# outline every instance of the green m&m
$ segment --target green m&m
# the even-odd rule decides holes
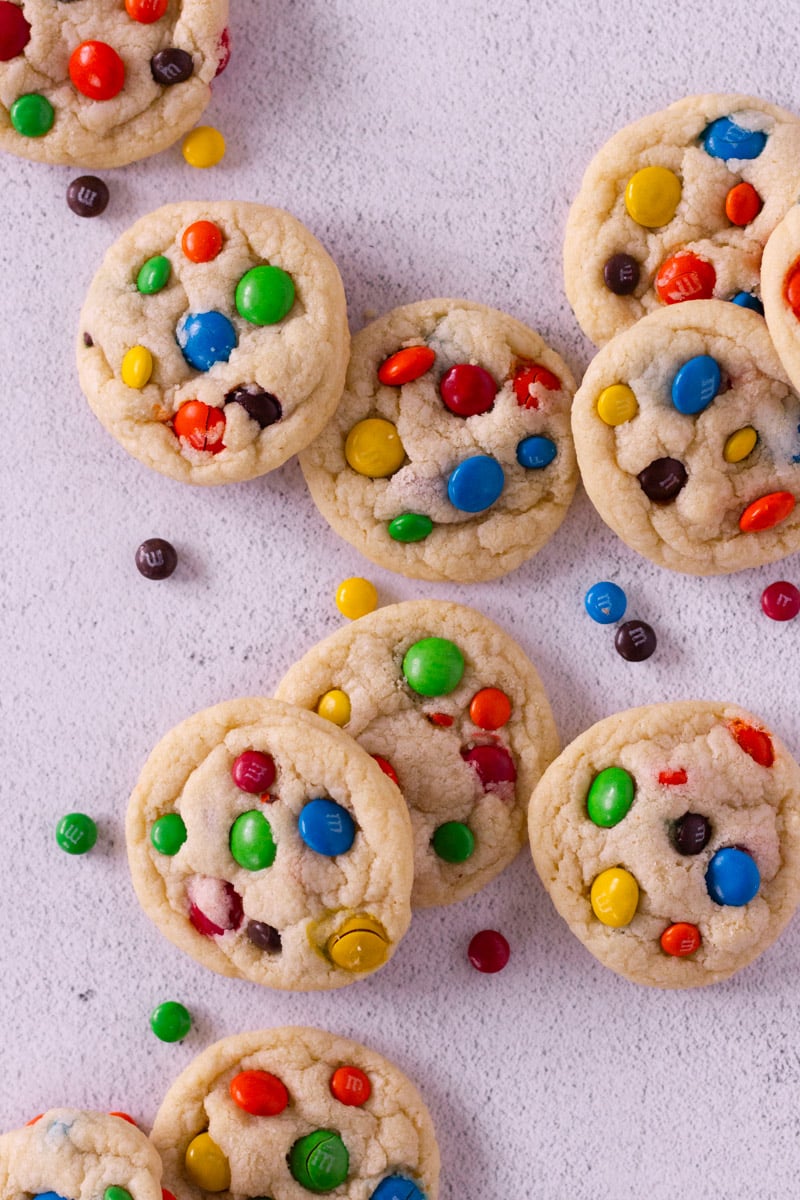
[[[236,862],[245,869],[255,871],[271,866],[276,856],[276,847],[270,824],[259,810],[251,810],[240,815],[231,827],[230,836],[230,851]]]
[[[151,828],[150,836],[152,845],[160,854],[171,857],[177,854],[187,837],[186,826],[181,816],[177,813],[168,813],[156,820]]]
[[[474,835],[466,824],[456,821],[450,821],[441,825],[434,831],[432,842],[434,850],[438,857],[449,863],[460,863],[466,861],[474,853],[475,845]]]
[[[9,114],[12,126],[21,136],[33,138],[41,137],[49,131],[54,123],[55,113],[52,105],[43,95],[36,93],[29,93],[18,97],[12,104],[9,110]]]
[[[72,855],[81,855],[91,850],[97,841],[98,832],[95,822],[86,814],[77,812],[68,814],[61,818],[56,829],[56,840],[61,849]]]
[[[446,639],[431,636],[414,643],[407,651],[403,660],[402,668],[406,681],[411,689],[421,695],[428,696],[439,696],[448,694],[456,688],[462,679],[465,667],[463,655],[454,643]]]
[[[593,781],[587,796],[587,808],[589,817],[598,827],[609,828],[615,826],[626,816],[633,802],[635,787],[634,779],[625,769],[617,767],[609,767],[600,772]]]
[[[300,1185],[315,1193],[322,1193],[334,1190],[346,1179],[349,1167],[349,1153],[338,1133],[328,1130],[317,1130],[295,1141],[289,1154],[289,1165],[292,1176]]]
[[[130,1192],[126,1189],[119,1186],[111,1185],[104,1190],[104,1200],[133,1200]]]
[[[182,1040],[190,1031],[192,1022],[189,1011],[179,1002],[171,1001],[166,1001],[156,1007],[150,1017],[150,1024],[152,1031],[159,1040],[170,1043]]]
[[[142,266],[138,273],[136,283],[137,289],[140,293],[149,295],[158,293],[165,287],[169,279],[171,271],[171,264],[169,259],[162,255],[149,258]]]
[[[291,309],[295,299],[295,289],[292,277],[279,267],[263,265],[250,269],[240,279],[235,292],[235,300],[236,308],[240,316],[258,326],[275,324],[283,319]]]
[[[393,540],[403,543],[411,543],[421,541],[428,537],[433,528],[433,522],[429,516],[415,513],[402,513],[388,523],[388,533]]]

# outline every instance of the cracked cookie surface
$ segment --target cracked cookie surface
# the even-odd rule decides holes
[[[800,901],[800,768],[777,737],[754,716],[732,704],[686,701],[632,709],[599,722],[568,746],[545,773],[530,802],[529,833],[535,866],[561,917],[598,960],[633,981],[668,988],[690,987],[723,980],[758,956],[781,932]]]
[[[155,153],[171,145],[195,124],[210,100],[210,84],[228,60],[228,0],[134,0],[129,7],[141,16],[133,18],[122,0],[21,0],[3,0],[0,18],[7,35],[3,45],[6,56],[0,63],[0,148],[37,161],[99,168],[116,167]],[[73,80],[82,78],[74,60],[86,46],[96,56],[86,92]],[[21,16],[8,10],[18,8]]]
[[[506,314],[466,301],[436,298],[394,309],[354,337],[344,396],[333,420],[299,458],[315,504],[338,533],[377,564],[414,578],[468,582],[497,578],[518,566],[543,546],[564,518],[578,481],[569,426],[569,408],[575,385],[567,365],[535,332]]]
[[[319,1192],[344,1200],[436,1200],[438,1192],[439,1154],[431,1118],[416,1088],[391,1062],[359,1044],[313,1028],[288,1027],[231,1036],[208,1048],[174,1081],[159,1110],[151,1136],[164,1161],[165,1186],[187,1200],[201,1200],[211,1189],[225,1200],[246,1200],[267,1195],[272,1200],[299,1200]],[[214,1165],[221,1176],[212,1181],[206,1171],[211,1162],[208,1142],[197,1139],[210,1138]],[[206,1156],[193,1153],[198,1144]]]
[[[153,1144],[138,1128],[120,1116],[67,1108],[58,1108],[46,1112],[22,1129],[0,1136],[0,1197],[4,1200],[28,1200],[32,1196],[54,1193],[64,1200],[98,1200],[112,1187],[115,1200],[162,1200],[160,1180],[163,1165]]]
[[[788,380],[760,316],[737,306],[716,301],[697,301],[651,314],[604,347],[591,362],[573,404],[573,433],[584,486],[601,517],[629,546],[663,567],[698,575],[728,573],[778,560],[800,548],[800,399]]]
[[[773,343],[784,367],[795,388],[800,388],[800,204],[795,204],[776,228],[766,245],[762,265],[762,290],[766,320]]]
[[[767,238],[795,199],[800,178],[800,119],[755,97],[734,94],[690,96],[621,130],[601,149],[588,168],[570,212],[565,233],[564,266],[566,292],[581,328],[599,346],[651,311],[688,300],[716,298],[760,308],[760,263]]]
[[[410,823],[403,799],[375,762],[349,736],[315,715],[270,699],[250,698],[227,702],[194,715],[167,734],[149,757],[129,804],[126,831],[130,866],[137,897],[160,931],[192,957],[216,971],[277,988],[307,990],[341,987],[378,968],[390,957],[409,924],[413,862]]]
[[[495,624],[473,608],[446,602],[422,599],[385,607],[348,625],[313,647],[289,670],[277,689],[278,698],[314,710],[322,696],[335,688],[348,696],[349,718],[343,728],[371,754],[379,756],[392,771],[409,807],[414,835],[414,884],[411,903],[416,907],[451,903],[475,893],[508,865],[524,842],[527,802],[540,774],[558,752],[558,737],[547,697],[537,673],[517,643]],[[455,663],[455,673],[419,693],[413,669],[421,660],[423,668],[441,663],[446,655]],[[459,654],[464,663],[457,681]],[[427,639],[440,639],[433,647]]]
[[[349,344],[344,291],[337,268],[319,242],[289,213],[259,205],[234,202],[189,202],[164,206],[140,220],[111,247],[91,285],[80,318],[76,355],[81,386],[97,418],[131,455],[162,473],[195,485],[244,481],[271,471],[313,439],[332,415],[342,394]]]

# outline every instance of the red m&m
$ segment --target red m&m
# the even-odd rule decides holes
[[[366,1074],[358,1068],[348,1065],[337,1068],[330,1079],[330,1089],[332,1094],[339,1102],[348,1106],[359,1107],[366,1103],[371,1094],[371,1084]]]
[[[1,0],[0,5],[0,61],[8,61],[21,54],[30,39],[30,25],[25,17],[21,7],[11,3],[7,0]]]
[[[670,304],[697,299],[708,299],[713,297],[716,280],[716,271],[711,263],[688,251],[683,251],[670,256],[663,262],[656,275],[655,286],[659,297],[663,303]]]
[[[561,388],[561,381],[555,374],[538,364],[523,363],[518,366],[514,374],[512,386],[519,405],[526,408],[538,408],[539,401],[532,394],[530,389],[537,384],[547,390],[558,392]]]
[[[462,363],[451,367],[442,378],[439,386],[442,399],[446,407],[456,415],[464,418],[489,412],[493,406],[497,390],[494,379],[485,368],[474,364]]]
[[[224,412],[220,409],[196,400],[190,400],[181,405],[173,420],[173,429],[178,438],[187,441],[193,449],[216,454],[225,448],[222,441],[226,421]]]
[[[122,60],[115,50],[105,42],[89,40],[80,44],[73,52],[69,61],[69,73],[71,81],[79,92],[91,99],[101,101],[112,99],[121,91],[125,81],[125,68]]]
[[[479,932],[470,941],[467,953],[470,962],[475,969],[482,973],[497,973],[507,965],[510,955],[509,943],[502,934],[497,931],[487,929]]]
[[[244,1111],[256,1116],[272,1116],[280,1114],[287,1107],[289,1100],[288,1092],[284,1084],[277,1076],[262,1070],[246,1070],[236,1075],[230,1082],[230,1095],[236,1105]]]
[[[787,581],[777,581],[764,589],[761,598],[762,609],[766,616],[773,620],[781,622],[793,619],[800,611],[800,590],[793,584]]]
[[[181,244],[184,255],[191,261],[198,264],[209,262],[216,258],[222,248],[223,240],[222,232],[215,223],[207,220],[201,220],[193,223],[186,228],[182,236]]]
[[[125,0],[125,6],[128,16],[139,23],[148,24],[154,23],[164,15],[168,6],[168,0]]]
[[[379,382],[385,385],[398,387],[418,379],[431,368],[435,360],[435,352],[427,346],[415,345],[403,349],[393,354],[383,362],[378,370],[378,376]]]

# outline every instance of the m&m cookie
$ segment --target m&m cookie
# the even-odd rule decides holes
[[[530,802],[529,831],[535,866],[556,907],[576,935],[600,962],[634,981],[661,987],[689,987],[721,981],[752,961],[778,936],[800,902],[800,768],[777,737],[754,716],[731,704],[685,701],[629,710],[603,720],[578,737],[546,771]]]
[[[528,799],[542,772],[559,751],[558,736],[542,682],[518,643],[474,608],[427,599],[385,607],[346,626],[311,649],[285,676],[276,693],[281,699],[328,716],[367,749],[402,792],[408,804],[414,835],[414,907],[447,904],[475,893],[508,865],[523,844]]]
[[[790,113],[752,97],[734,94],[691,96],[620,131],[601,149],[587,170],[569,216],[565,237],[564,263],[566,294],[586,335],[599,346],[653,310],[691,300],[717,298],[760,311],[760,265],[764,243],[796,197],[800,156],[800,120]]]
[[[320,717],[274,700],[250,698],[222,704],[194,715],[167,734],[151,754],[129,803],[126,831],[129,861],[136,893],[147,914],[170,940],[212,970],[277,988],[308,990],[344,986],[385,964],[409,924],[413,860],[410,824],[404,800],[378,765],[351,738]]]
[[[166,1188],[185,1200],[200,1200],[212,1193],[229,1200],[257,1197],[287,1200],[324,1193],[346,1200],[436,1200],[438,1193],[439,1153],[430,1115],[417,1089],[391,1062],[359,1044],[312,1028],[286,1027],[230,1036],[209,1047],[178,1077],[163,1100],[151,1135],[164,1163]]]
[[[764,320],[751,310],[719,301],[699,301],[652,313],[604,347],[591,362],[573,405],[573,433],[584,485],[600,516],[629,546],[663,567],[698,575],[727,573],[772,562],[800,550],[800,398],[789,382],[770,339]]]
[[[154,1145],[130,1120],[121,1115],[85,1111],[69,1108],[58,1108],[37,1116],[24,1127],[0,1137],[0,1194],[7,1200],[27,1197],[33,1200],[162,1200],[161,1184],[162,1164]]]
[[[765,247],[762,265],[762,292],[766,321],[777,352],[788,375],[795,387],[800,389],[800,204],[795,204],[776,228]]]
[[[33,160],[101,168],[119,166],[164,150],[194,125],[210,100],[212,80],[226,66],[229,57],[228,0],[24,0],[0,0],[0,148]]]
[[[495,578],[515,568],[541,548],[562,521],[573,495],[577,477],[569,427],[569,409],[575,383],[563,360],[534,332],[507,315],[471,302],[444,299],[423,301],[393,310],[361,331],[354,340],[344,397],[334,419],[299,459],[315,502],[335,530],[374,562],[414,578],[468,582]]]
[[[160,472],[189,483],[212,484],[245,480],[271,471],[314,438],[333,414],[343,389],[349,344],[344,292],[336,265],[309,231],[289,213],[259,205],[234,202],[170,204],[141,219],[112,246],[93,281],[81,314],[76,351],[81,385],[96,416],[129,453]]]

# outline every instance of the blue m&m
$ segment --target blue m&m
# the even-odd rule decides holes
[[[371,1200],[425,1200],[425,1195],[414,1182],[405,1177],[398,1175],[393,1175],[384,1179],[371,1194]]]
[[[730,159],[743,160],[751,160],[757,158],[762,152],[766,144],[767,136],[765,132],[745,129],[728,117],[722,117],[712,122],[702,135],[703,147],[710,156],[726,161]]]
[[[609,624],[620,620],[626,611],[627,601],[625,592],[617,585],[609,581],[600,581],[589,588],[584,598],[584,604],[587,614],[595,621],[601,624]]]
[[[676,409],[683,414],[694,415],[701,412],[711,404],[718,392],[721,384],[721,371],[715,359],[708,355],[700,355],[690,359],[682,365],[673,378],[671,389],[671,399]]]
[[[501,495],[504,485],[504,472],[499,462],[491,456],[483,455],[474,455],[462,461],[449,476],[447,487],[448,498],[453,506],[461,511],[472,513],[482,512],[491,506]]]
[[[740,291],[732,297],[732,303],[737,305],[754,311],[763,316],[764,314],[764,307],[759,298],[752,293],[744,291]]]
[[[332,800],[319,798],[309,801],[302,809],[298,819],[298,827],[301,838],[309,848],[322,855],[333,857],[346,852],[352,847],[357,827],[347,810]]]
[[[521,466],[527,469],[541,469],[549,465],[555,458],[557,451],[555,443],[548,437],[541,435],[533,435],[523,439],[518,443],[516,452],[517,460]]]
[[[708,893],[717,904],[738,907],[748,904],[757,895],[760,885],[760,873],[757,865],[750,854],[736,847],[726,847],[716,852],[712,858],[706,871],[706,882]]]
[[[218,362],[227,362],[233,350],[237,345],[237,334],[230,320],[221,313],[213,310],[205,313],[187,314],[179,324],[176,333],[176,338],[186,361],[192,367],[200,371],[208,371]]]

